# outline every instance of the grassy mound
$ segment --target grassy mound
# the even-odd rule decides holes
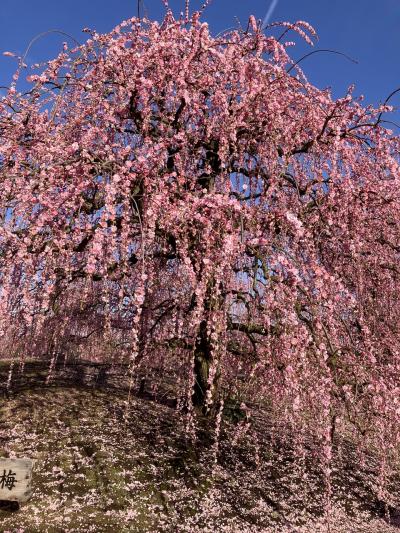
[[[306,470],[300,471],[291,458],[289,450],[284,451],[261,417],[255,419],[251,430],[242,420],[235,420],[231,409],[225,409],[220,438],[215,440],[214,424],[204,418],[197,428],[197,441],[190,441],[185,430],[186,419],[176,409],[145,399],[133,398],[126,413],[126,393],[77,387],[58,387],[54,386],[21,391],[10,398],[1,400],[0,415],[0,456],[34,458],[33,498],[15,512],[10,506],[0,508],[1,531],[34,533],[93,532],[180,533],[211,532],[307,532],[328,531],[325,519],[322,515],[324,500],[320,477],[310,464],[305,464]],[[336,492],[338,496],[331,515],[330,532],[354,532],[387,533],[399,530],[385,521],[371,493],[348,467],[342,463],[343,474],[336,474]],[[353,487],[349,497],[349,482]]]

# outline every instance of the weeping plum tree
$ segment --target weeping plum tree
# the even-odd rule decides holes
[[[363,437],[363,442],[394,450],[399,438],[400,417],[399,290],[399,138],[383,125],[382,114],[391,108],[365,106],[349,92],[335,101],[329,91],[314,87],[287,54],[289,32],[311,43],[316,33],[306,22],[280,23],[281,36],[268,36],[252,16],[247,27],[213,36],[197,13],[176,20],[169,11],[162,23],[132,18],[103,36],[93,31],[84,46],[65,47],[60,55],[28,75],[29,91],[19,92],[20,77],[26,72],[21,59],[13,82],[0,101],[0,259],[2,354],[17,357],[75,357],[128,363],[133,380],[139,369],[155,366],[172,374],[190,402],[208,408],[217,398],[234,397],[244,401],[263,400],[277,419],[312,431],[325,460],[329,463],[335,431],[341,428]]]

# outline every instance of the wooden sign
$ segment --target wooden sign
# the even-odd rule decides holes
[[[27,501],[30,497],[32,493],[31,484],[32,471],[33,461],[29,459],[16,459],[0,458],[0,501],[17,501],[22,503]]]

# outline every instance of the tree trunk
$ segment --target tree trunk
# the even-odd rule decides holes
[[[198,334],[195,345],[194,358],[194,363],[195,383],[192,397],[194,405],[206,408],[205,404],[207,396],[207,392],[210,387],[213,389],[213,397],[217,394],[218,390],[219,372],[218,367],[211,384],[209,381],[210,369],[212,364],[218,365],[218,361],[213,359],[218,355],[213,355],[213,351],[207,330],[208,320],[206,318],[201,321]],[[215,294],[216,283],[214,279],[208,284],[204,309],[207,314],[217,309],[221,309],[225,299],[222,295],[222,283],[220,283],[220,289],[218,298]]]
[[[205,406],[205,403],[208,386],[209,373],[212,360],[211,349],[207,334],[207,321],[203,320],[200,325],[200,329],[198,337],[196,341],[194,356],[194,363],[195,381],[193,395],[192,397],[194,405],[199,406]]]

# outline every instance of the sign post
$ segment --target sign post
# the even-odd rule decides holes
[[[29,459],[16,459],[0,458],[0,501],[16,501],[20,503],[24,503],[30,498],[32,493],[31,484],[33,460]]]

